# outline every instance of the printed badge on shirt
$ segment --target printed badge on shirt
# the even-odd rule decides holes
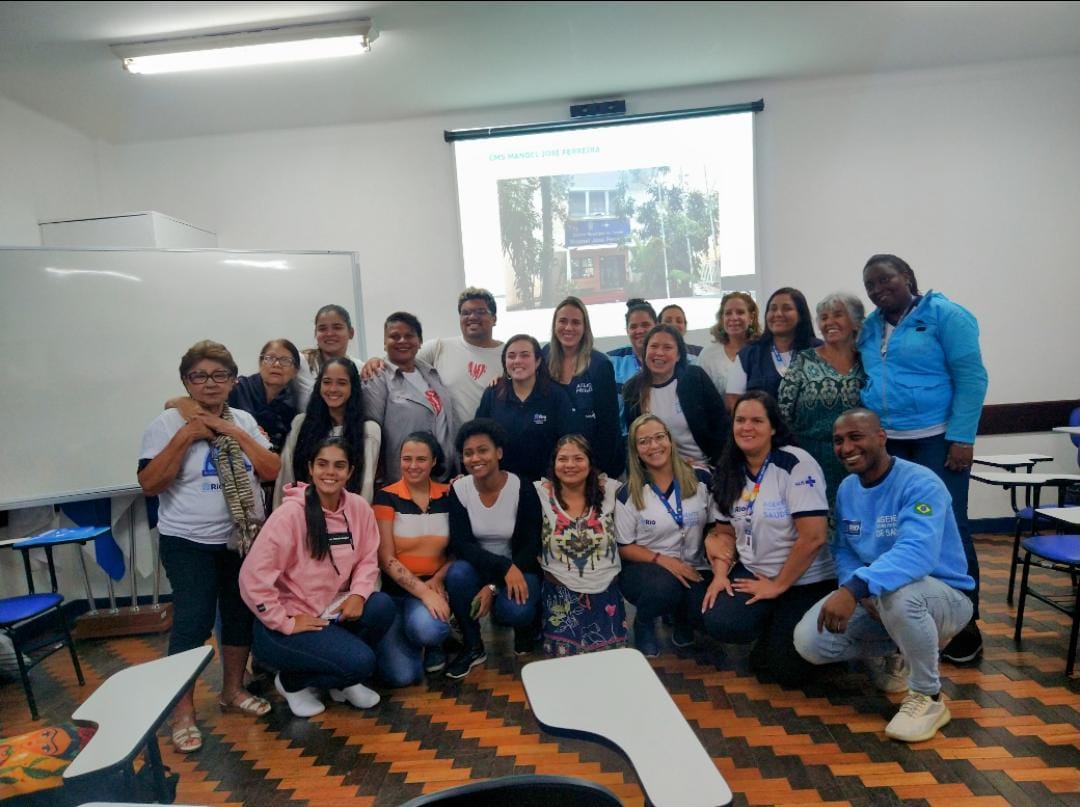
[[[540,413],[534,413],[533,417],[533,421],[534,425],[542,425],[546,423],[548,419],[547,415]]]
[[[218,447],[214,444],[210,444],[204,460],[202,472],[204,479],[202,487],[202,492],[212,492],[221,490],[220,482],[209,482],[209,478],[217,479],[218,475],[217,462],[219,451]],[[243,464],[245,472],[251,472],[253,466],[248,462],[246,455],[243,458]]]

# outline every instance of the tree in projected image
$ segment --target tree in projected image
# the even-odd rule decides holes
[[[514,285],[523,308],[534,308],[537,303],[537,284],[539,283],[539,303],[544,306],[553,305],[564,293],[565,279],[560,266],[556,265],[554,229],[556,220],[565,222],[567,215],[567,191],[571,178],[567,176],[543,176],[502,180],[498,182],[498,191],[502,248],[514,271]]]

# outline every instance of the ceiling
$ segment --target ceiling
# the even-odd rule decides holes
[[[622,97],[631,92],[723,82],[864,73],[1080,54],[1080,3],[988,2],[742,2],[1,2],[0,7],[0,94],[91,136],[117,143],[248,131],[369,122],[515,104]],[[325,62],[164,76],[128,76],[107,47],[111,43],[370,15],[380,33],[369,55]]]

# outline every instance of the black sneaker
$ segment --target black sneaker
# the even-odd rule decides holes
[[[514,628],[514,651],[516,655],[521,656],[530,654],[534,651],[535,645],[534,630],[530,627],[518,628]]]
[[[693,627],[689,625],[676,622],[672,630],[671,639],[673,645],[677,648],[686,648],[694,645],[695,641],[695,635]]]
[[[980,630],[973,618],[946,646],[941,653],[941,659],[956,664],[966,664],[975,662],[980,658],[983,648],[983,642]]]
[[[486,661],[486,653],[484,648],[481,644],[478,648],[466,649],[449,662],[445,671],[445,677],[453,679],[460,679],[466,677],[473,667],[482,664]]]

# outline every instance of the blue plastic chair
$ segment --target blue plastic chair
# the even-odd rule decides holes
[[[0,629],[12,642],[22,683],[33,719],[37,720],[39,716],[29,677],[29,670],[53,653],[67,646],[69,650],[79,684],[85,684],[76,650],[63,613],[60,608],[63,601],[62,594],[53,593],[31,594],[0,599]],[[38,619],[51,614],[54,622],[54,631],[46,635],[27,636],[32,630],[36,633]],[[31,654],[29,662],[23,656],[45,650],[34,659]]]
[[[1080,589],[1077,585],[1077,575],[1080,571],[1080,535],[1045,535],[1024,539],[1023,546],[1025,553],[1014,637],[1015,642],[1020,643],[1026,600],[1029,595],[1071,617],[1070,641],[1067,656],[1066,675],[1071,677],[1074,667],[1078,636],[1080,632]],[[1029,584],[1029,575],[1033,555],[1037,558],[1036,565],[1070,574],[1072,594],[1068,596],[1033,590]]]

